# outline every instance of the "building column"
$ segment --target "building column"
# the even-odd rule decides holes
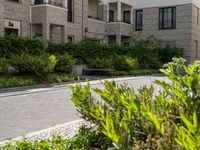
[[[49,0],[44,0],[44,3],[49,4]]]
[[[50,39],[50,24],[48,23],[43,23],[42,26],[43,40],[45,41],[49,41]]]
[[[121,2],[117,2],[117,21],[120,22],[122,21],[121,14],[121,9],[122,11],[121,6]]]
[[[133,26],[134,21],[134,17],[133,12],[134,14],[134,8],[132,6],[131,9],[130,14],[131,12],[130,17],[130,21]]]
[[[68,8],[68,0],[63,0],[63,6],[64,8]]]
[[[109,22],[109,11],[110,7],[109,9],[109,4],[107,4],[107,22]]]
[[[119,22],[118,24],[118,33],[116,35],[116,43],[120,45],[121,45],[121,27]]]

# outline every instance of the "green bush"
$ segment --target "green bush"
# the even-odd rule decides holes
[[[106,58],[102,58],[90,59],[89,62],[89,67],[97,69],[112,69],[113,67],[112,57],[104,57]]]
[[[90,87],[90,84],[83,86],[78,84],[70,87],[73,93],[71,99],[79,112],[81,113],[83,118],[94,124],[96,128],[100,131],[113,142],[115,149],[123,150],[140,149],[175,149],[198,150],[200,149],[200,124],[199,120],[200,112],[200,62],[197,61],[188,66],[184,65],[184,60],[174,58],[172,63],[165,65],[166,69],[161,69],[160,71],[165,74],[169,81],[170,82],[160,81],[155,81],[156,85],[162,88],[159,93],[152,87],[142,87],[136,92],[126,84],[124,85],[120,85],[113,82],[104,82],[104,89],[95,89]],[[186,73],[182,76],[179,71],[182,68]],[[101,100],[97,99],[97,95],[100,96]]]
[[[136,37],[135,37],[131,40],[132,50],[130,53],[135,57],[138,59],[139,64],[140,68],[144,68],[142,69],[149,68],[156,69],[160,67],[161,67],[162,64],[160,59],[159,58],[159,51],[161,48],[160,41],[153,36],[150,36],[146,38]]]
[[[47,52],[53,54],[63,54],[67,53],[71,55],[75,58],[77,59],[77,63],[80,64],[88,64],[91,59],[102,58],[107,57],[111,57],[115,54],[122,55],[126,55],[126,54],[129,50],[129,48],[127,47],[116,45],[101,44],[97,42],[92,40],[87,39],[77,43],[56,44],[49,44],[48,49],[47,47]]]
[[[183,55],[183,50],[182,48],[170,47],[168,44],[165,48],[161,48],[159,52],[159,58],[162,62],[163,63],[167,63],[171,61],[173,57],[182,57]]]
[[[123,56],[117,55],[113,57],[113,68],[117,70],[118,71],[128,71],[135,68],[136,66],[137,68],[138,63],[137,59],[129,57],[130,56]]]
[[[4,58],[0,58],[0,75],[7,75],[9,70],[9,66],[8,61]]]
[[[36,84],[34,80],[30,79],[26,79],[21,77],[11,77],[7,78],[0,78],[0,88],[5,88],[14,87],[27,86],[34,85]]]
[[[31,142],[25,139],[24,141],[20,142],[8,143],[4,146],[0,146],[0,150],[88,150],[92,149],[97,148],[104,150],[106,150],[112,144],[110,140],[107,137],[97,130],[92,129],[90,128],[82,127],[78,132],[76,136],[70,139],[66,139],[59,137],[53,137],[52,139],[39,141]]]
[[[53,72],[54,68],[57,63],[57,60],[55,56],[54,55],[42,54],[44,55],[35,56],[24,53],[20,54],[22,55],[12,55],[10,59],[10,65],[16,69],[19,73],[21,75],[26,75],[40,77],[46,77],[49,73]]]
[[[8,58],[12,55],[19,55],[23,53],[27,53],[31,55],[39,55],[44,53],[45,51],[45,47],[44,43],[39,40],[26,38],[14,36],[13,35],[11,36],[1,36],[0,39],[0,57],[6,57]]]
[[[158,73],[160,73],[159,70],[149,69],[137,69],[129,71],[129,75],[136,75],[134,76],[141,75],[148,75]]]
[[[64,55],[57,55],[58,62],[57,63],[54,70],[56,71],[54,72],[61,73],[71,73],[73,68],[73,65],[75,65],[76,61],[72,56],[67,54],[62,54]]]

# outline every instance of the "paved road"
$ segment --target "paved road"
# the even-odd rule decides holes
[[[67,88],[68,85],[64,85],[60,86],[57,86],[49,88],[31,89],[20,91],[14,92],[0,93],[0,141],[16,137],[33,132],[57,125],[72,121],[78,119],[77,113],[73,105],[70,100],[70,96],[71,92]],[[166,80],[166,78],[158,76],[147,76],[145,77],[135,77],[112,79],[118,83],[122,83],[127,82],[131,86],[132,86],[136,89],[143,85],[147,85],[148,86],[152,84],[154,79]],[[102,85],[97,81],[92,81],[91,83],[93,87],[102,88]]]

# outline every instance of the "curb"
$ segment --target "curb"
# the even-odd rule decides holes
[[[88,81],[76,82],[69,82],[61,84],[42,85],[35,86],[21,87],[6,89],[0,89],[0,98],[3,97],[15,96],[28,94],[33,93],[39,93],[48,91],[64,89],[68,87],[68,86],[72,86],[76,84],[80,84],[84,86],[85,85],[89,82],[92,85],[97,85],[103,83],[101,82],[109,81],[113,81],[118,82],[122,81],[126,82],[126,81],[142,79],[148,78],[151,79],[153,77],[159,76],[157,75],[151,75],[149,76],[142,76],[126,77],[112,78],[96,80]],[[163,77],[162,75],[161,77]]]

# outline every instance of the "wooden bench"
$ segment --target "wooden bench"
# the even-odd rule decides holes
[[[115,70],[113,69],[83,69],[83,75],[93,75],[108,76],[113,76]]]

